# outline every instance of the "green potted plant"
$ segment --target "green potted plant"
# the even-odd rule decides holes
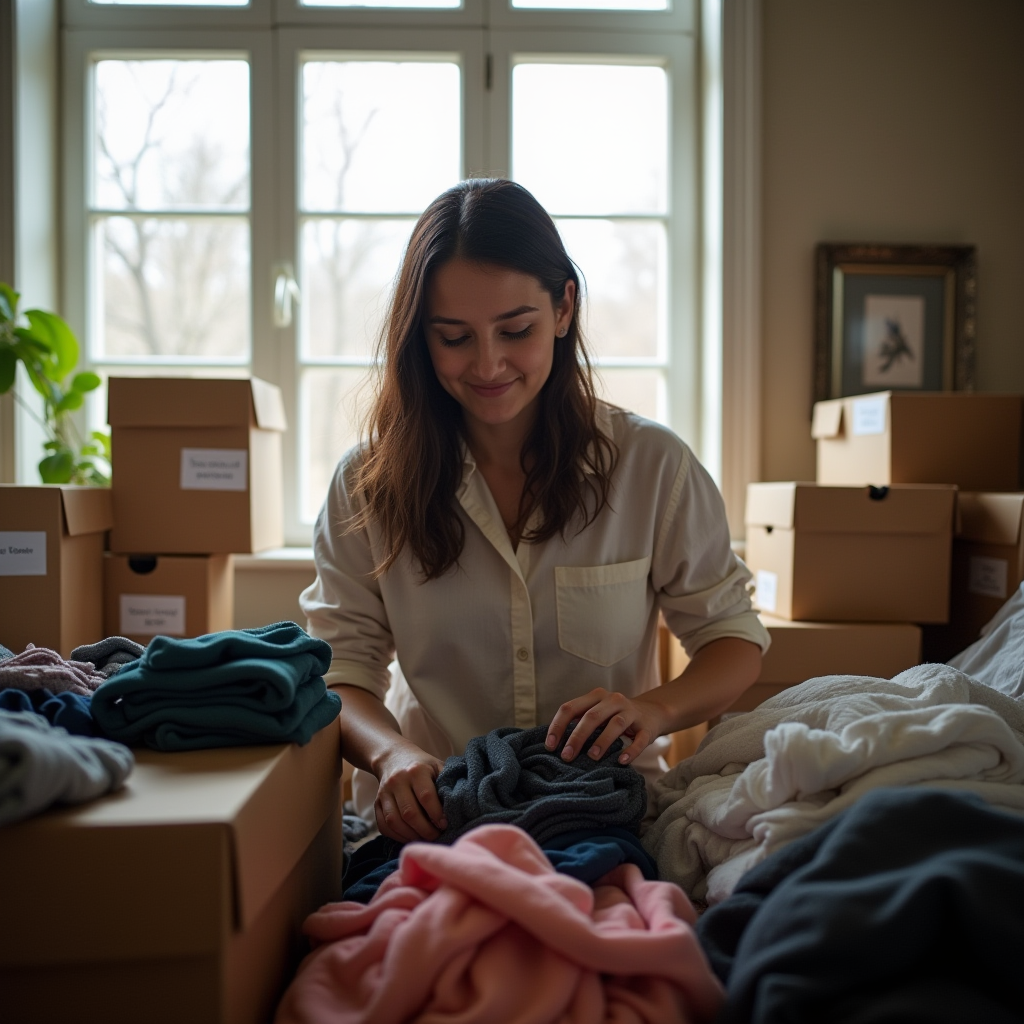
[[[37,465],[43,483],[67,483],[110,486],[110,439],[108,434],[94,430],[84,442],[70,414],[82,407],[86,394],[100,386],[101,379],[91,371],[74,373],[79,357],[79,345],[72,331],[60,316],[38,309],[18,310],[20,295],[7,284],[0,282],[0,395],[12,389],[16,380],[17,364],[21,362],[33,387],[42,397],[44,406],[42,419],[27,403],[20,403],[41,425],[48,435],[44,447],[47,453]]]

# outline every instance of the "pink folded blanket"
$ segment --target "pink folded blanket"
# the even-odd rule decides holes
[[[0,688],[14,688],[24,690],[46,689],[52,693],[69,692],[85,697],[90,696],[105,681],[105,677],[97,672],[94,665],[88,662],[66,661],[55,651],[29,644],[23,652],[0,662]]]
[[[693,928],[696,913],[684,893],[671,883],[645,881],[636,865],[623,865],[606,875],[594,888],[557,872],[525,831],[510,825],[487,825],[467,833],[452,846],[412,843],[403,848],[399,869],[386,880],[368,906],[348,901],[327,905],[307,919],[304,929],[317,945],[302,964],[278,1009],[276,1024],[403,1024],[414,1021],[435,1024],[678,1024],[712,1020],[723,999],[722,987],[710,970]]]

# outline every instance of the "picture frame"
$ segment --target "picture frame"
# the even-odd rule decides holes
[[[976,248],[968,245],[918,245],[851,243],[820,243],[816,246],[814,401],[889,390],[973,391],[976,318]]]

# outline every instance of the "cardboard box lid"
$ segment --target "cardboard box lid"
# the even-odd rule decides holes
[[[816,440],[824,438],[834,438],[841,435],[843,423],[844,399],[834,399],[832,400],[819,401],[814,404],[812,420],[812,438]]]
[[[45,528],[47,524],[40,519],[35,523],[29,520],[42,516],[56,515],[62,517],[64,531],[71,536],[107,531],[113,527],[113,512],[110,488],[70,485],[30,485],[0,484],[0,528],[15,528],[13,524],[17,521],[19,529]]]
[[[0,964],[49,964],[205,954],[218,950],[231,929],[242,931],[252,924],[304,852],[337,803],[341,763],[337,726],[331,723],[302,748],[296,745],[232,748],[170,754],[136,750],[136,765],[123,790],[94,802],[58,810],[4,828],[0,852],[0,876],[25,882],[6,887],[3,905],[4,928],[0,930]]]
[[[748,525],[816,532],[843,533],[928,534],[950,530],[952,525],[956,487],[951,485],[896,485],[886,488],[843,486],[796,482],[752,483],[748,487],[745,521]]]
[[[114,427],[258,427],[262,429],[284,431],[287,427],[281,390],[275,386],[256,377],[231,379],[193,378],[112,378],[108,381],[108,423]]]
[[[1024,493],[994,493],[962,492],[958,495],[957,510],[957,536],[970,541],[1000,545],[1016,546],[1020,541],[1024,516]]]

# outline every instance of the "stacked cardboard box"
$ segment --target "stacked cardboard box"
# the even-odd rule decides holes
[[[113,454],[113,528],[104,570],[104,617],[106,633],[128,636],[144,644],[156,634],[187,637],[233,627],[233,553],[252,553],[283,545],[282,433],[286,427],[281,392],[260,379],[112,378],[109,383],[108,408]]]
[[[1021,477],[1022,396],[885,392],[816,403],[811,431],[817,442],[817,481],[753,484],[748,488],[746,558],[755,578],[755,604],[763,612],[790,622],[790,634],[772,630],[773,640],[808,650],[828,635],[819,657],[796,659],[802,671],[814,662],[815,674],[869,674],[857,649],[886,643],[870,632],[883,623],[902,624],[903,630],[925,625],[924,655],[935,660],[941,645],[944,660],[967,644],[1024,576],[1024,495],[1016,493]],[[758,688],[775,682],[762,675],[762,681],[736,704],[739,711],[770,694]],[[844,639],[839,624],[857,624],[856,630]]]

